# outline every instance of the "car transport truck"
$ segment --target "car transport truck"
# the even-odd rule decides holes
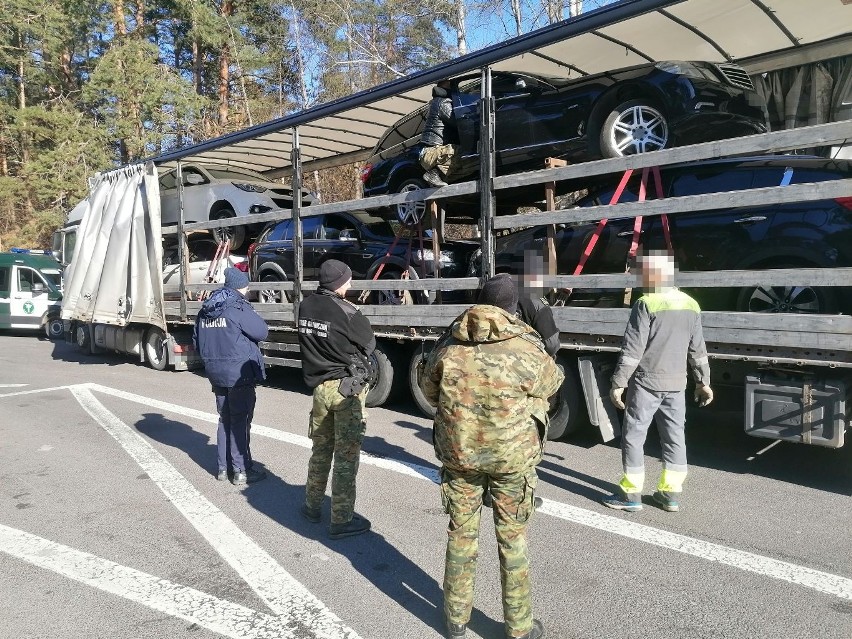
[[[441,304],[441,292],[476,291],[483,279],[498,270],[497,237],[514,229],[540,228],[541,252],[550,259],[545,285],[557,292],[554,313],[562,345],[557,359],[567,375],[551,414],[549,437],[560,439],[591,421],[607,441],[618,435],[620,416],[608,399],[609,379],[629,312],[628,307],[573,306],[565,291],[597,289],[631,292],[635,278],[627,272],[556,271],[559,230],[593,222],[609,233],[600,220],[634,220],[626,246],[665,241],[665,230],[657,238],[643,237],[643,221],[666,219],[657,228],[676,227],[679,216],[753,207],[802,205],[780,223],[807,229],[815,220],[808,203],[833,201],[833,215],[849,217],[852,179],[844,176],[798,183],[782,169],[777,185],[751,183],[727,190],[669,196],[654,186],[665,169],[743,155],[758,163],[766,156],[843,146],[852,136],[851,113],[838,121],[570,164],[556,158],[534,171],[497,175],[495,129],[502,103],[491,82],[496,72],[517,67],[576,73],[595,73],[625,66],[618,56],[645,60],[702,59],[750,68],[754,75],[849,55],[851,5],[829,2],[815,15],[793,0],[777,1],[771,15],[749,0],[729,0],[721,10],[712,0],[628,0],[353,96],[99,176],[92,184],[89,209],[78,232],[76,255],[70,266],[62,315],[70,338],[85,350],[103,349],[131,353],[156,368],[185,368],[198,362],[187,339],[201,303],[196,297],[216,285],[187,283],[185,276],[175,285],[178,301],[165,301],[161,273],[162,236],[174,236],[184,248],[187,233],[236,226],[239,220],[186,223],[179,203],[177,226],[161,226],[156,164],[175,163],[179,185],[182,162],[210,163],[212,157],[274,177],[291,177],[292,208],[255,214],[255,223],[292,219],[293,271],[285,281],[251,283],[252,291],[281,290],[280,302],[255,306],[271,327],[271,337],[261,345],[268,365],[300,366],[296,324],[299,302],[316,284],[304,275],[305,252],[315,249],[302,232],[304,219],[350,211],[400,211],[400,207],[423,212],[407,219],[422,232],[399,236],[437,259],[446,235],[444,203],[474,196],[469,213],[481,247],[467,277],[442,277],[439,265],[421,278],[414,269],[402,268],[392,287],[405,291],[431,292],[421,304],[365,304],[362,308],[379,338],[374,363],[378,373],[367,403],[381,406],[396,392],[407,390],[424,413],[432,410],[417,387],[418,364],[466,304]],[[732,388],[743,398],[744,428],[750,435],[840,448],[849,425],[852,378],[852,315],[822,306],[817,312],[764,313],[735,310],[706,311],[703,316],[714,386]],[[411,107],[427,103],[429,86],[439,79],[467,76],[479,72],[479,178],[441,187],[303,207],[302,172],[368,159],[373,147],[355,137],[376,140]],[[842,298],[852,279],[852,266],[827,254],[825,262],[768,260],[751,269],[680,271],[675,284],[696,289],[806,289]],[[555,194],[638,179],[640,197],[558,209]],[[518,192],[539,194],[528,198],[529,207],[505,215],[500,200],[516,201]],[[388,289],[387,280],[354,280],[353,289],[364,292]],[[742,216],[732,232],[745,233],[762,221]],[[254,142],[259,149],[280,144],[281,154],[251,155]],[[361,238],[348,232],[337,240],[358,249]],[[658,37],[662,27],[670,38]]]

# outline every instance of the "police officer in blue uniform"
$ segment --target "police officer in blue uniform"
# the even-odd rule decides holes
[[[257,343],[268,336],[268,326],[252,307],[245,297],[248,289],[249,279],[247,274],[233,267],[225,269],[224,287],[218,290],[203,304],[196,321],[193,338],[195,346],[205,364],[205,370],[215,396],[219,417],[217,438],[218,458],[218,480],[223,481],[229,478],[234,485],[243,485],[261,480],[266,476],[266,472],[254,468],[250,448],[250,428],[256,401],[255,385],[265,378],[263,359]]]

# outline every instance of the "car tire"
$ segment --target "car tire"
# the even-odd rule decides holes
[[[602,125],[599,137],[599,148],[604,158],[620,157],[637,153],[659,150],[667,147],[670,143],[670,132],[665,115],[647,99],[634,99],[619,104],[613,108]]]
[[[91,354],[91,338],[90,327],[87,325],[82,323],[78,323],[73,326],[73,333],[74,341],[80,351],[87,354]]]
[[[393,386],[395,370],[390,358],[383,350],[381,346],[377,345],[370,357],[371,362],[376,372],[376,380],[370,387],[365,401],[366,407],[377,407],[382,405],[389,399]]]
[[[146,332],[143,347],[146,361],[152,369],[160,371],[165,370],[168,364],[168,339],[163,331],[156,327],[152,327]]]
[[[57,340],[62,339],[64,332],[64,324],[60,317],[48,317],[44,325],[46,337],[50,340]]]
[[[258,303],[266,304],[283,303],[284,300],[291,301],[291,297],[286,291],[260,290],[258,292]],[[260,281],[270,283],[274,282],[279,283],[286,281],[277,275],[268,273],[262,276]]]
[[[246,229],[242,226],[231,227],[212,229],[211,232],[216,243],[221,243],[227,239],[231,239],[231,252],[240,251],[246,239]],[[237,216],[231,207],[224,207],[218,209],[210,215],[210,220],[219,220],[233,218]]]
[[[416,406],[425,416],[432,418],[436,415],[436,407],[429,403],[419,385],[419,368],[422,361],[428,357],[430,351],[418,346],[414,350],[409,361],[408,376],[409,391]]]
[[[412,305],[414,301],[413,291],[407,290],[390,290],[376,290],[372,292],[371,297],[372,303],[378,305]],[[402,279],[402,272],[395,270],[389,270],[385,269],[378,280],[398,280]]]
[[[741,288],[737,294],[736,310],[743,312],[831,314],[838,312],[838,299],[835,291],[829,288],[804,286],[797,287],[789,286],[758,286]],[[801,265],[776,266],[773,268],[796,268]]]
[[[426,212],[426,205],[425,201],[417,201],[419,202],[401,203],[396,205],[395,208],[397,220],[404,225],[413,225],[423,220]],[[422,179],[416,178],[409,178],[398,185],[395,190],[397,194],[426,189],[427,185]]]
[[[549,417],[548,440],[555,441],[577,432],[588,423],[588,417],[584,408],[583,391],[577,374],[574,368],[574,363],[568,356],[560,355],[557,359],[557,365],[563,370],[565,378],[549,410]]]

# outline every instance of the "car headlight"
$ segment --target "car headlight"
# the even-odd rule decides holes
[[[265,187],[253,184],[245,183],[239,183],[233,182],[232,184],[237,188],[244,191],[256,193],[261,193],[267,191],[269,187]]]
[[[704,74],[692,64],[685,62],[662,61],[655,64],[655,68],[661,71],[677,75],[681,75],[694,78],[705,78]]]

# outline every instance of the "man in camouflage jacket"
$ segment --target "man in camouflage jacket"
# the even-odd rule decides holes
[[[515,315],[518,301],[517,286],[510,275],[498,275],[485,283],[478,303],[455,320],[450,338],[442,342],[429,356],[419,383],[427,399],[437,406],[434,427],[436,455],[443,465],[441,487],[443,504],[450,517],[444,581],[444,605],[449,639],[463,639],[472,609],[482,499],[485,491],[491,492],[501,568],[504,617],[507,637],[537,639],[543,636],[543,626],[532,614],[526,528],[534,509],[534,492],[537,481],[535,468],[541,458],[546,428],[549,397],[559,388],[564,378],[535,332]]]

